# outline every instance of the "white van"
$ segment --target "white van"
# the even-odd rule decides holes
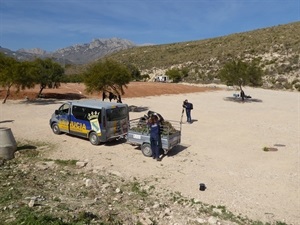
[[[55,134],[68,133],[77,136],[88,138],[93,145],[98,145],[102,142],[106,142],[110,140],[124,137],[127,135],[129,123],[129,109],[127,104],[107,102],[89,99],[89,100],[68,101],[60,106],[59,109],[54,112],[50,120],[50,127]]]

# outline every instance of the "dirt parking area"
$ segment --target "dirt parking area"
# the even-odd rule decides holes
[[[291,224],[298,225],[300,220],[300,194],[299,157],[300,129],[299,125],[300,105],[299,93],[259,89],[244,87],[245,93],[252,96],[252,100],[243,102],[227,100],[237,92],[223,88],[210,88],[197,86],[156,83],[131,83],[126,90],[122,99],[124,103],[158,112],[167,120],[180,120],[182,111],[182,101],[187,98],[194,106],[192,113],[193,124],[185,123],[185,115],[183,115],[182,134],[181,144],[175,148],[159,162],[143,155],[140,149],[125,142],[108,143],[97,146],[91,145],[89,141],[66,135],[54,135],[49,125],[50,116],[61,104],[62,100],[20,101],[8,100],[6,104],[2,104],[0,110],[0,121],[11,121],[0,125],[10,127],[18,141],[27,140],[36,140],[55,144],[55,149],[46,156],[53,159],[79,160],[88,162],[86,169],[93,171],[102,170],[111,171],[129,179],[143,179],[163,192],[166,189],[181,193],[183,196],[216,206],[225,206],[230,211],[253,219],[275,224],[276,220]],[[64,90],[64,94],[86,95],[80,84],[68,84],[63,88],[50,91]],[[130,119],[138,118],[144,115],[146,111],[130,112]],[[199,191],[199,183],[204,183],[208,188],[204,191]],[[268,147],[275,151],[265,151]]]

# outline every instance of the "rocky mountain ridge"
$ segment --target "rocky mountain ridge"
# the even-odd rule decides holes
[[[137,45],[132,42],[128,40],[117,38],[111,38],[109,39],[94,39],[89,43],[79,44],[59,49],[53,52],[48,52],[44,50],[39,48],[27,49],[20,49],[16,51],[12,51],[8,49],[0,47],[0,51],[9,56],[14,57],[21,61],[28,60],[32,60],[35,58],[47,58],[47,57],[55,59],[58,62],[64,65],[67,64],[85,64],[91,62],[100,58],[106,55],[122,50],[128,49],[137,46]]]

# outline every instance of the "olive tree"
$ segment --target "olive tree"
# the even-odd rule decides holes
[[[4,87],[6,90],[6,94],[4,99],[2,103],[6,103],[7,98],[10,96],[10,92],[12,87],[15,87],[17,92],[26,88],[30,88],[34,87],[35,81],[35,79],[31,72],[32,72],[33,64],[30,62],[19,62],[13,58],[11,57],[7,57],[1,54],[0,55],[0,86]]]
[[[139,69],[134,65],[132,64],[128,64],[127,67],[131,75],[132,79],[138,81],[142,79],[141,73]]]
[[[182,79],[182,73],[179,69],[175,68],[167,70],[165,74],[168,76],[169,76],[169,78],[173,80],[174,83],[177,83],[181,81]]]
[[[125,86],[127,89],[127,84],[133,79],[130,72],[126,66],[116,61],[109,59],[105,59],[107,60],[100,61],[93,64],[88,68],[84,75],[84,82],[86,86],[86,90],[90,93],[100,91],[104,92],[107,91],[111,91],[118,95],[123,95]]]
[[[224,65],[224,67],[220,70],[219,75],[220,79],[228,85],[235,85],[239,86],[240,90],[242,90],[242,86],[248,85],[253,86],[261,86],[262,84],[262,79],[263,73],[262,69],[258,66],[258,64],[254,59],[251,63],[247,63],[240,60],[232,60]]]
[[[64,70],[62,66],[51,59],[50,58],[42,59],[39,58],[34,61],[35,68],[34,69],[34,73],[36,78],[36,83],[40,85],[40,89],[38,95],[39,97],[42,93],[42,92],[46,87],[51,88],[55,88],[60,86],[60,83],[64,74]]]

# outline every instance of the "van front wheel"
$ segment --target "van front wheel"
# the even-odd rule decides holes
[[[149,143],[143,143],[141,147],[141,150],[144,156],[149,157],[153,156],[152,155],[152,151],[151,147]]]
[[[99,145],[100,143],[100,141],[98,136],[95,132],[91,132],[89,135],[89,140],[91,144],[95,145]]]
[[[52,128],[53,133],[56,134],[61,134],[61,132],[57,123],[53,123],[51,128]]]

